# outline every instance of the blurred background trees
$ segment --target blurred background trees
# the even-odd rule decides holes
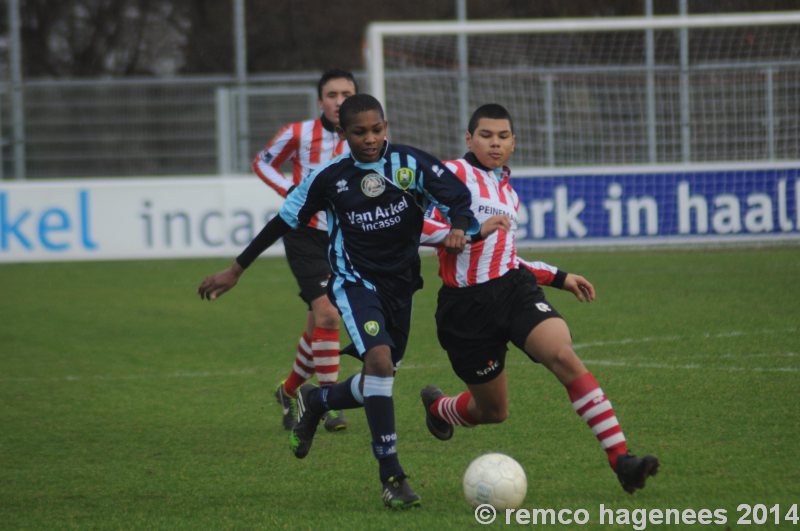
[[[155,75],[231,73],[234,69],[232,1],[205,0],[21,0],[23,76],[27,78],[54,77]],[[246,0],[247,71],[257,72],[318,70],[333,64],[356,70],[364,67],[362,45],[366,27],[371,21],[446,20],[456,17],[456,0],[405,0],[401,2],[379,2],[367,0]],[[546,0],[529,1],[509,0],[467,0],[468,19],[497,19],[644,15],[644,0],[617,0],[613,2]],[[798,8],[798,0],[688,0],[690,14],[732,12],[789,10]],[[678,0],[653,0],[654,12],[658,15],[678,13]],[[7,32],[7,10],[0,11],[0,32]]]

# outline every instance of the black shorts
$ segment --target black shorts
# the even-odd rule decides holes
[[[288,263],[300,289],[299,295],[309,306],[312,301],[323,295],[327,295],[327,286],[330,275],[330,266],[328,260],[328,233],[324,231],[303,226],[288,232],[283,236],[283,241]]]
[[[562,316],[546,301],[543,291],[536,283],[535,276],[525,268],[510,271],[501,277],[475,286],[459,288],[443,287],[439,290],[436,317],[438,338],[441,345],[446,351],[456,374],[467,384],[485,383],[497,377],[503,370],[509,340],[524,352],[525,340],[536,325],[549,318]]]

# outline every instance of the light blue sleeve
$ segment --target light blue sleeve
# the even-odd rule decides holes
[[[324,168],[320,168],[307,176],[288,194],[278,214],[286,223],[294,229],[301,225],[307,224],[314,213],[325,208],[323,202],[321,207],[316,208],[312,205],[317,205],[320,201],[319,186],[314,186],[317,177]]]

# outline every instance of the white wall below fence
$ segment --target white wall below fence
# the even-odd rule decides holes
[[[0,262],[15,262],[69,260],[140,259],[180,257],[236,256],[279,209],[284,199],[253,176],[223,177],[214,176],[176,179],[139,179],[79,180],[0,184]],[[276,245],[268,254],[283,254],[282,245]]]

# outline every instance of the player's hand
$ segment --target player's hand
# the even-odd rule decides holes
[[[594,300],[596,296],[594,287],[590,282],[580,275],[568,273],[563,285],[562,289],[572,292],[580,302],[590,302]]]
[[[197,291],[201,299],[214,300],[221,295],[233,288],[237,283],[239,278],[244,271],[238,263],[234,262],[229,268],[214,274],[206,277],[201,283]]]
[[[444,241],[443,247],[451,254],[458,254],[463,251],[467,243],[467,239],[463,230],[459,229],[451,229]]]
[[[506,215],[497,215],[489,217],[481,226],[480,231],[481,238],[485,238],[498,230],[503,230],[507,232],[511,231],[511,223],[509,219]]]

